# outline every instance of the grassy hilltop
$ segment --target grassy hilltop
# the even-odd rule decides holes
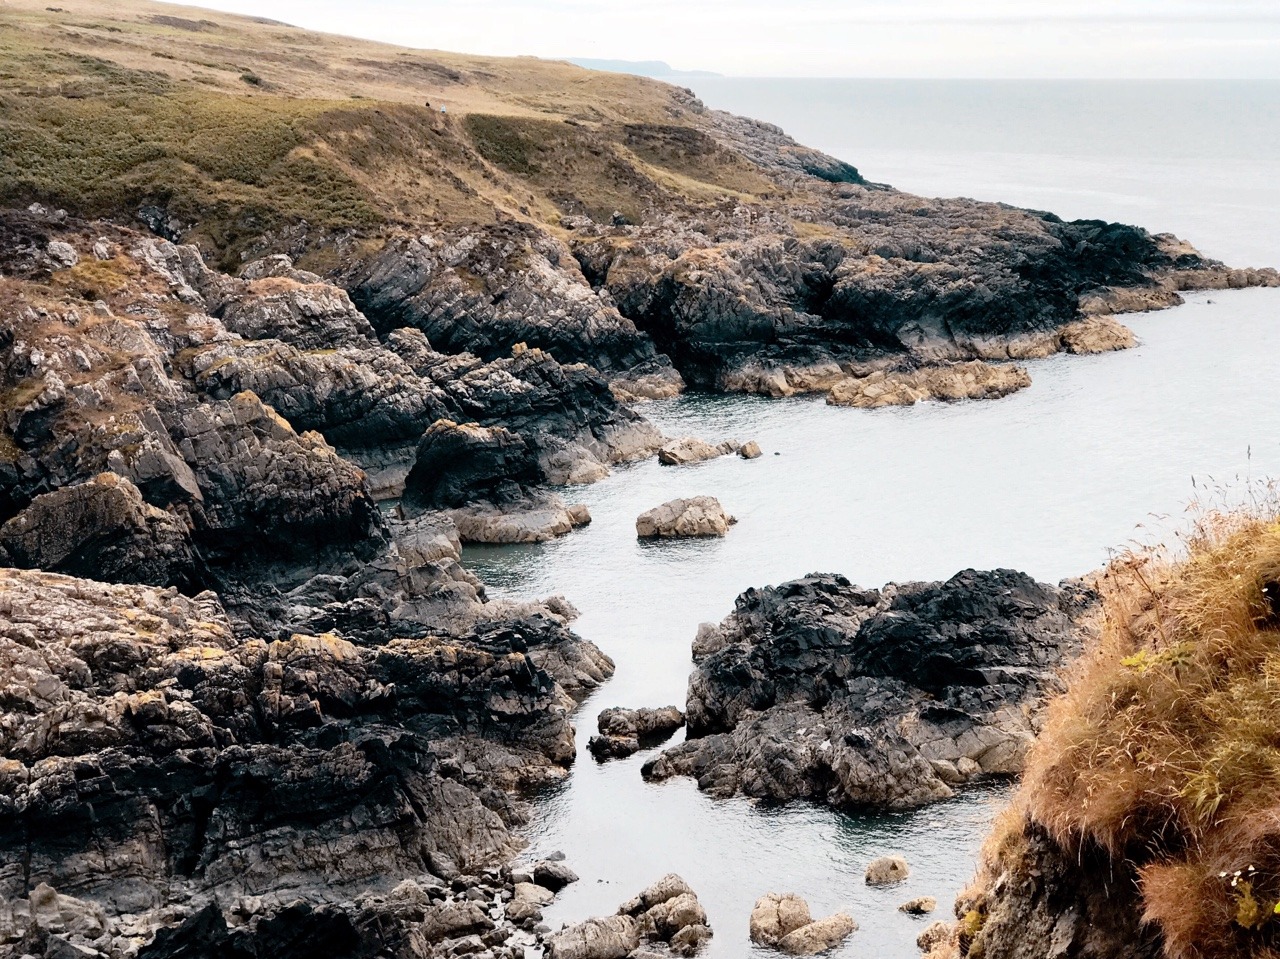
[[[704,110],[683,90],[653,81],[530,58],[493,58],[414,50],[316,33],[269,21],[136,0],[61,0],[5,0],[0,12],[0,203],[43,201],[85,216],[135,216],[139,207],[155,206],[185,225],[199,224],[193,239],[226,255],[252,238],[303,222],[318,230],[369,229],[382,224],[470,223],[508,216],[554,226],[565,212],[638,217],[647,210],[678,210],[771,195],[778,184],[704,132]]]

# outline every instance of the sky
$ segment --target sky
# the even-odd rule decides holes
[[[744,76],[1280,78],[1280,0],[540,0],[197,0],[200,6],[273,18],[303,27],[426,48],[485,54],[666,61],[676,68]]]

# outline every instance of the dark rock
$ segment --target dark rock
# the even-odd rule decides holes
[[[804,797],[839,805],[860,804],[904,808],[951,796],[952,787],[980,775],[1015,774],[1037,726],[1028,715],[1055,680],[1055,670],[1079,641],[1078,631],[1064,606],[1073,602],[1058,590],[1011,571],[979,572],[968,570],[943,583],[891,585],[880,591],[859,589],[840,576],[814,575],[776,587],[746,591],[722,625],[700,630],[687,708],[688,740],[644,764],[647,778],[694,775],[702,788],[718,795],[744,794],[778,801]]]
[[[24,511],[0,527],[0,564],[30,569],[40,569],[112,582],[175,586],[186,592],[197,592],[208,578],[195,554],[186,524],[175,515],[147,504],[131,481],[111,473],[103,473],[83,484],[62,488],[35,498]]]
[[[437,509],[460,506],[476,500],[510,502],[520,498],[525,488],[538,484],[543,477],[536,456],[522,437],[502,427],[491,428],[440,420],[430,426],[419,444],[414,465],[406,480],[404,498],[405,505],[416,509]]]

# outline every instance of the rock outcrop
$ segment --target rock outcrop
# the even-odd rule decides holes
[[[1066,654],[1078,647],[1079,631],[1071,616],[1078,603],[1076,591],[1043,585],[1016,571],[966,571],[945,582],[890,585],[881,590],[861,589],[840,576],[815,574],[777,587],[748,590],[737,599],[734,612],[719,626],[702,628],[694,647],[695,667],[689,686],[686,741],[647,761],[642,772],[652,780],[692,774],[703,789],[719,796],[742,794],[772,800],[807,798],[838,805],[910,808],[951,796],[955,788],[979,776],[1016,774],[1036,728],[1035,708]]]
[[[676,874],[668,874],[621,906],[614,916],[589,919],[552,935],[547,940],[547,959],[623,959],[641,954],[642,943],[667,950],[666,955],[695,956],[712,934],[705,911],[692,889]]]
[[[674,705],[659,709],[643,708],[637,709],[609,708],[599,714],[597,723],[599,734],[589,739],[588,748],[597,759],[621,758],[632,755],[641,749],[658,745],[667,739],[686,723],[683,712]]]
[[[749,933],[752,942],[773,947],[786,955],[812,955],[829,950],[842,942],[857,929],[857,923],[846,913],[837,913],[819,920],[812,920],[807,902],[802,898],[791,893],[785,894],[768,893],[756,902],[751,913]]]
[[[563,776],[574,754],[570,695],[556,677],[580,688],[585,675],[570,666],[589,645],[546,620],[482,626],[460,636],[428,635],[368,647],[331,633],[274,639],[242,638],[214,593],[188,598],[171,589],[106,584],[36,571],[0,570],[0,661],[7,707],[0,719],[0,800],[7,812],[0,827],[0,893],[11,902],[42,883],[92,904],[121,931],[141,917],[181,938],[184,923],[203,923],[193,936],[217,938],[224,911],[202,916],[204,905],[241,903],[261,926],[280,919],[299,896],[310,913],[349,897],[333,914],[358,925],[355,906],[402,880],[436,885],[501,866],[519,844],[511,829],[526,816],[518,790]],[[441,915],[439,938],[494,928],[484,908],[464,922]],[[558,889],[570,873],[534,869],[538,880]]]
[[[895,855],[881,856],[869,863],[865,871],[865,880],[868,885],[879,886],[891,885],[905,880],[910,874],[909,864],[903,857]]]
[[[699,496],[686,499],[676,499],[647,511],[638,517],[636,523],[637,536],[642,539],[717,537],[724,536],[737,519],[727,514],[717,499],[707,496]]]
[[[978,360],[961,363],[936,365],[908,371],[891,371],[879,370],[860,377],[851,377],[837,382],[827,394],[827,404],[864,408],[909,405],[928,400],[951,402],[970,399],[990,399],[1005,396],[1031,385],[1031,378],[1024,368],[1007,364],[991,364]]]

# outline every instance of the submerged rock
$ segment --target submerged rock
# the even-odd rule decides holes
[[[694,498],[673,500],[640,515],[636,522],[637,537],[642,538],[678,538],[724,536],[736,519],[727,514],[717,499],[707,496],[699,496]]]
[[[899,911],[912,915],[925,915],[933,912],[937,906],[937,902],[934,897],[926,896],[911,899],[899,906]]]

